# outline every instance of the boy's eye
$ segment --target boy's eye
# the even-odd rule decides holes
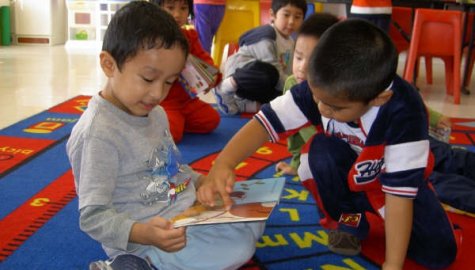
[[[342,110],[342,108],[332,107],[330,107],[332,111],[337,112]]]
[[[153,79],[149,79],[144,77],[141,78],[146,82],[149,83],[153,82]]]
[[[326,105],[334,112],[338,112],[343,110],[345,108],[341,107],[338,107],[330,105]]]

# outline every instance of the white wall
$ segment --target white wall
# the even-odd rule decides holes
[[[11,0],[12,26],[13,43],[17,44],[18,38],[45,38],[49,39],[49,45],[64,44],[66,40],[67,20],[67,14],[65,0]]]

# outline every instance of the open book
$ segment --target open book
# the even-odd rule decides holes
[[[231,197],[234,201],[234,203],[230,210],[226,211],[222,205],[211,207],[203,205],[198,202],[180,214],[171,219],[175,227],[219,223],[243,222],[265,220],[269,217],[273,209],[279,201],[285,182],[285,177],[277,178],[257,179],[235,182],[234,188]]]
[[[190,54],[187,59],[185,66],[180,75],[178,80],[182,85],[185,90],[193,97],[204,92],[204,91],[208,89],[214,84],[216,77],[219,72],[217,68],[198,58]]]

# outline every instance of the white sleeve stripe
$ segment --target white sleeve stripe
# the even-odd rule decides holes
[[[291,91],[287,91],[281,98],[277,98],[270,102],[271,107],[275,112],[278,118],[281,122],[285,129],[286,130],[292,130],[302,126],[309,121],[307,118],[302,112],[298,106],[295,102],[291,93]]]
[[[427,166],[429,151],[429,140],[423,140],[421,141],[405,143],[394,145],[389,145],[385,147],[385,157],[384,155],[385,162],[386,172],[390,173],[410,170],[413,169],[424,168]]]
[[[279,137],[278,135],[273,128],[269,123],[267,120],[267,119],[264,114],[260,111],[256,114],[255,113],[255,117],[259,119],[259,120],[262,124],[269,134],[272,142],[277,142]]]
[[[419,188],[405,187],[391,187],[383,185],[382,187],[382,191],[388,193],[396,195],[400,195],[414,197],[417,195],[418,189]]]

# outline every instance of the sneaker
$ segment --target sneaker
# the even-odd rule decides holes
[[[336,230],[331,230],[328,235],[328,249],[333,252],[341,255],[348,256],[354,256],[359,254],[361,250],[361,244],[359,239],[355,236],[349,233]]]
[[[212,91],[215,97],[219,110],[225,114],[228,114],[233,115],[238,113],[238,108],[235,101],[234,97],[234,93],[225,93],[221,90],[220,85],[219,85],[212,89]]]
[[[255,113],[259,111],[260,105],[257,101],[248,100],[243,98],[237,97],[236,95],[235,100],[235,102],[237,106],[239,112],[248,113]]]
[[[117,256],[114,258],[105,261],[101,261],[93,262],[89,265],[89,270],[158,270],[146,260],[140,257],[130,254],[123,254]]]

